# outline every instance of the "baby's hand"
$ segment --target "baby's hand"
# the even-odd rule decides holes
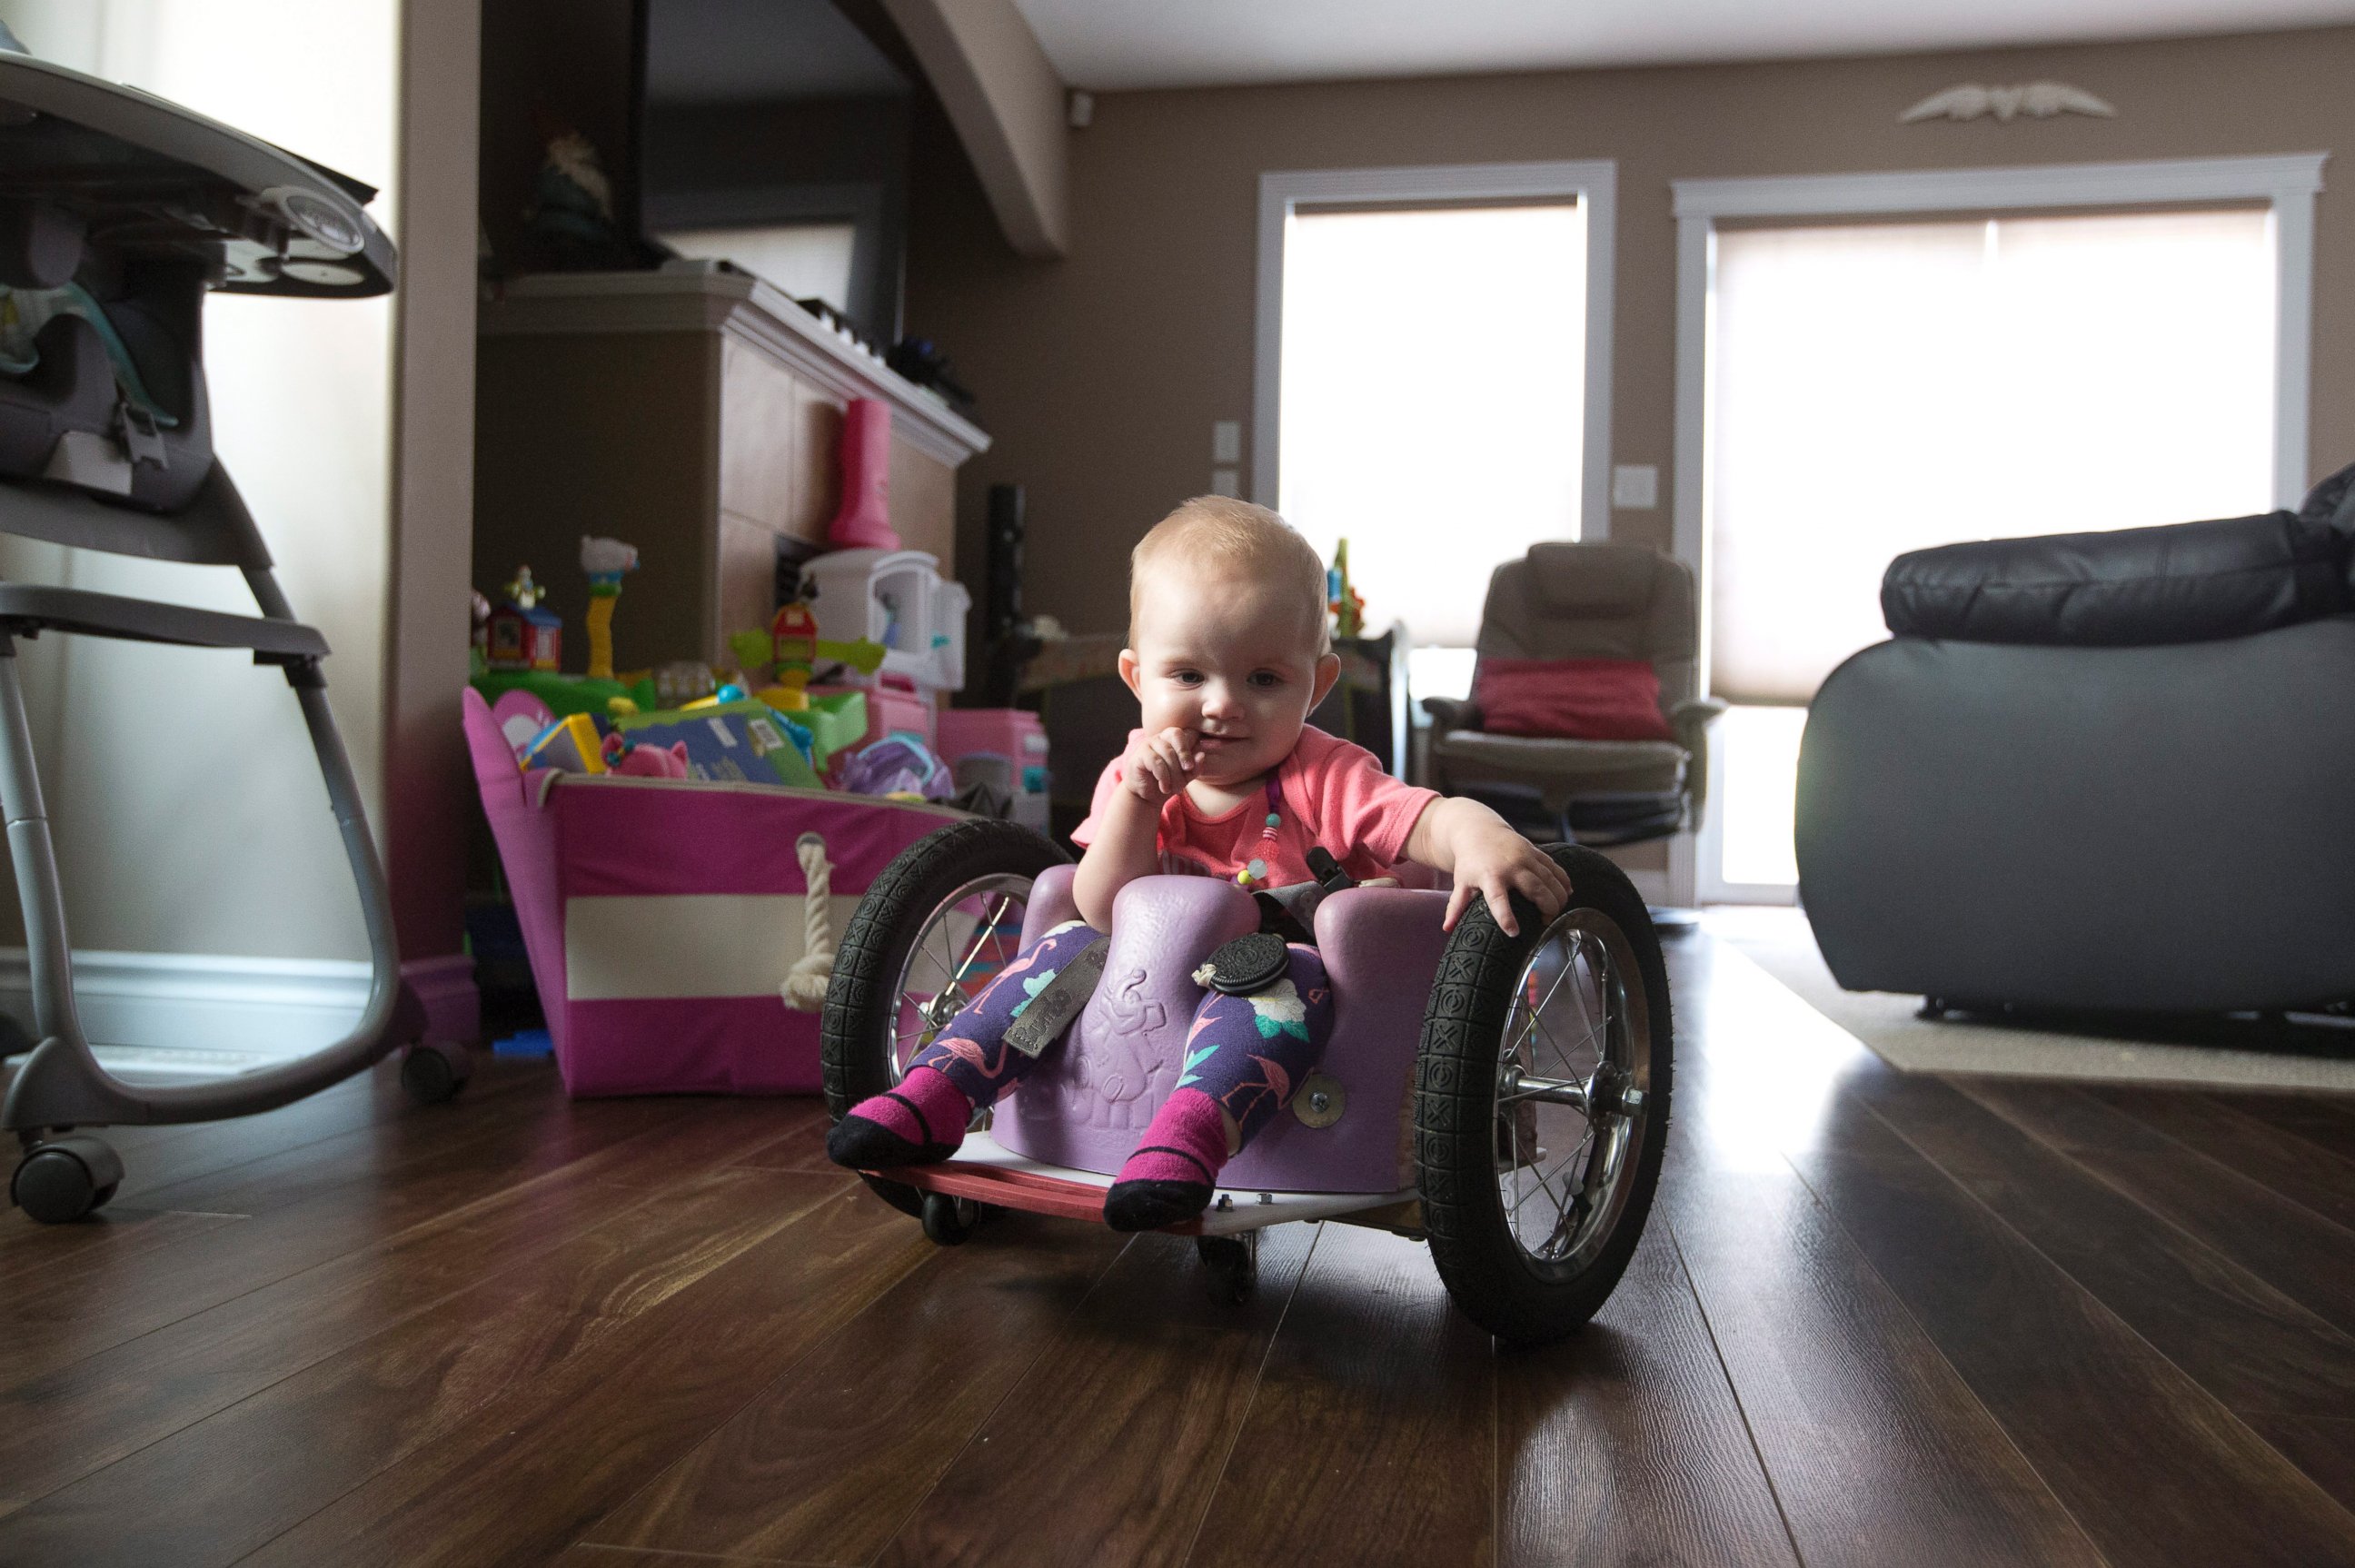
[[[1510,904],[1510,893],[1518,890],[1538,906],[1542,921],[1550,923],[1561,912],[1573,891],[1568,874],[1529,840],[1499,821],[1473,826],[1457,849],[1453,871],[1455,884],[1442,925],[1452,933],[1476,892],[1484,896],[1497,924],[1508,936],[1520,934]]]
[[[1128,790],[1148,805],[1157,806],[1185,788],[1199,760],[1200,749],[1198,732],[1172,726],[1154,735],[1139,735],[1124,758],[1124,784]]]

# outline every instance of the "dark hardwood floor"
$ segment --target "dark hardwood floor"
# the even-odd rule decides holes
[[[1503,1353],[1451,1310],[1423,1246],[1348,1225],[1282,1227],[1266,1237],[1258,1295],[1238,1308],[1207,1300],[1187,1242],[1009,1216],[949,1251],[825,1163],[813,1102],[567,1102],[548,1065],[487,1061],[456,1105],[409,1107],[386,1070],[260,1119],[114,1133],[130,1174],[102,1221],[51,1230],[0,1214],[0,1565],[362,1564],[631,1568],[731,1561],[808,1565],[1451,1564],[2355,1564],[2355,1101],[1906,1076],[1891,1072],[1752,966],[1696,936],[1671,946],[1679,1029],[1675,1131],[1658,1208],[1633,1268],[1603,1315],[1572,1343]]]

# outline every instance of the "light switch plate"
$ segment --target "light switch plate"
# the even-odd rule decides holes
[[[1212,428],[1212,461],[1219,464],[1236,464],[1240,463],[1241,443],[1241,426],[1239,421],[1214,421]]]
[[[1615,509],[1651,509],[1657,506],[1658,469],[1653,465],[1618,465],[1613,469],[1612,504]]]
[[[1240,496],[1239,469],[1232,467],[1216,467],[1212,470],[1209,493],[1213,496],[1235,497]]]

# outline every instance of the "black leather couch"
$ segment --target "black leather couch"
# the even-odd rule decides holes
[[[1892,639],[1863,650],[1830,675],[1812,706],[1800,755],[1796,832],[1801,898],[1829,967],[1845,988],[1921,994],[1956,1004],[2184,1013],[2320,1007],[2355,999],[2355,596],[2349,577],[2355,530],[2355,466],[2319,485],[2297,512],[2115,532],[1968,543],[1899,557],[1885,577],[1881,603]]]

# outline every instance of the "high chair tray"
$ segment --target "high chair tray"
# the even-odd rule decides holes
[[[1049,1164],[1005,1149],[985,1131],[969,1132],[956,1158],[937,1165],[884,1169],[868,1173],[925,1191],[934,1191],[1018,1211],[1102,1223],[1105,1193],[1114,1179],[1108,1175]],[[1418,1196],[1414,1189],[1363,1193],[1303,1192],[1235,1190],[1221,1188],[1202,1217],[1164,1228],[1171,1234],[1227,1236],[1285,1221],[1327,1219],[1412,1201]]]

